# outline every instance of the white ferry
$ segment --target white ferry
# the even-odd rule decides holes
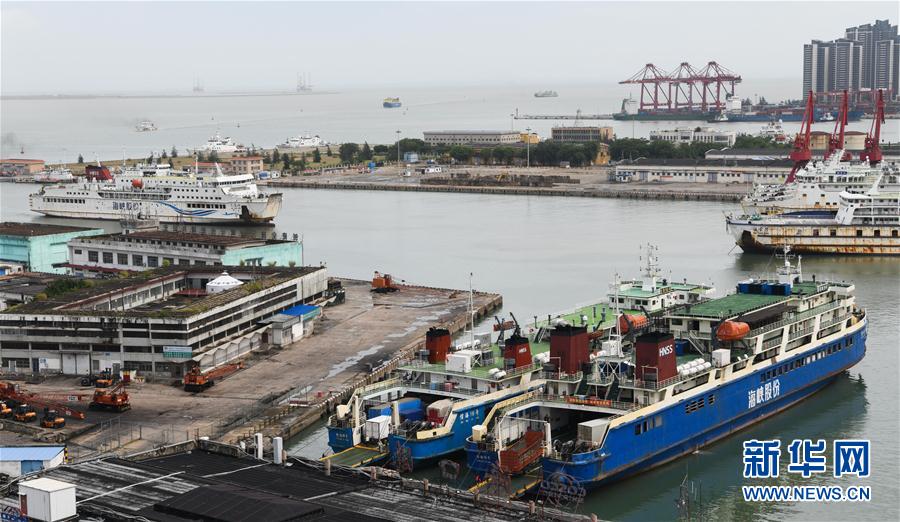
[[[162,222],[199,223],[262,223],[272,221],[281,209],[282,193],[260,193],[252,175],[224,175],[217,166],[215,174],[195,176],[191,173],[172,171],[168,163],[125,168],[111,181],[84,180],[79,184],[43,186],[39,192],[29,195],[30,210],[49,216],[74,218],[119,220],[128,216],[154,218]]]
[[[782,125],[782,120],[771,121],[764,125],[757,135],[758,137],[762,137],[770,139],[777,143],[786,143],[788,140],[788,136]]]
[[[812,213],[786,214],[778,216],[730,216],[726,218],[727,228],[735,238],[737,244],[746,252],[768,252],[777,251],[788,245],[792,251],[803,253],[839,254],[900,255],[900,191],[882,193],[874,188],[865,194],[842,192],[839,197],[839,206],[835,217],[819,215]]]
[[[231,137],[223,137],[217,132],[216,134],[208,139],[206,143],[200,150],[208,152],[227,153],[243,152],[246,148],[242,145],[236,144]]]
[[[295,149],[309,147],[317,147],[327,145],[327,143],[317,135],[313,136],[308,135],[304,136],[294,136],[287,138],[286,142],[278,145],[278,148],[290,148]]]
[[[797,172],[795,182],[778,185],[756,184],[751,193],[742,200],[742,209],[749,215],[760,215],[810,211],[835,213],[838,209],[841,192],[865,193],[879,177],[878,190],[884,192],[900,192],[900,170],[896,164],[883,163],[873,167],[867,162],[852,162],[846,159],[848,155],[842,150],[837,150],[827,160],[811,163]]]
[[[60,167],[58,168],[46,169],[39,173],[33,174],[33,181],[40,183],[70,183],[75,181],[75,178],[70,169]]]
[[[151,121],[146,120],[139,122],[136,126],[136,131],[141,132],[149,132],[158,130],[156,125]]]

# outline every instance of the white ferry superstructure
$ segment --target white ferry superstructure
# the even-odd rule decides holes
[[[900,192],[900,170],[895,163],[882,163],[873,167],[867,162],[853,162],[846,160],[845,150],[837,150],[826,160],[812,163],[797,172],[795,182],[777,185],[763,184],[755,185],[751,193],[741,201],[743,210],[747,215],[759,215],[814,211],[835,214],[839,208],[841,192],[864,193],[870,189],[879,176],[878,190],[884,192]]]
[[[252,175],[226,175],[217,167],[215,173],[207,175],[196,175],[184,172],[173,172],[167,163],[126,168],[111,181],[85,180],[78,184],[43,186],[40,191],[29,196],[30,210],[49,216],[74,218],[118,220],[130,216],[151,217],[163,222],[200,223],[263,223],[272,221],[281,209],[282,193],[266,193],[259,190]]]

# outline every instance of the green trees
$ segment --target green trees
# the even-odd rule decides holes
[[[314,163],[321,163],[322,159],[321,154],[318,148],[313,149],[313,155],[312,159]]]
[[[449,154],[452,158],[458,162],[468,162],[472,158],[474,154],[474,150],[472,147],[460,145],[453,145],[449,150]]]
[[[217,162],[219,161],[219,157],[217,151],[213,150],[209,152],[208,157],[208,161],[211,162]]]
[[[80,154],[79,154],[77,159],[77,163],[79,164],[83,164],[84,162],[83,156]]]
[[[292,162],[292,158],[287,153],[283,153],[281,156],[281,161],[283,165],[283,169],[288,171],[291,167]]]
[[[339,157],[343,163],[352,163],[356,157],[360,150],[358,145],[355,143],[345,143],[340,146],[339,151]]]
[[[173,158],[177,158],[178,156],[178,152],[175,146],[173,144],[173,146],[170,153],[170,157]]]
[[[372,151],[370,147],[367,142],[364,142],[363,146],[359,154],[359,159],[367,161],[372,159]]]
[[[788,143],[779,144],[769,138],[749,135],[738,135],[733,148],[759,148],[782,149],[788,149],[792,146]]]

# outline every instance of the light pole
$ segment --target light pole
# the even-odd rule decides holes
[[[526,168],[530,168],[530,142],[531,128],[527,126],[526,131]]]
[[[400,157],[400,136],[401,132],[402,131],[399,130],[395,131],[397,135],[397,157],[398,169],[401,162]]]

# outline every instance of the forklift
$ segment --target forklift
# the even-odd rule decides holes
[[[41,426],[45,428],[59,429],[65,427],[66,423],[66,419],[55,410],[44,408],[44,414],[41,420]]]
[[[107,368],[98,374],[91,374],[81,378],[81,386],[87,387],[90,386],[94,386],[97,388],[106,388],[111,386],[118,381],[118,376],[114,376],[111,368]]]
[[[36,420],[37,415],[33,407],[26,404],[21,404],[15,408],[13,416],[13,420],[20,422],[31,422]]]

